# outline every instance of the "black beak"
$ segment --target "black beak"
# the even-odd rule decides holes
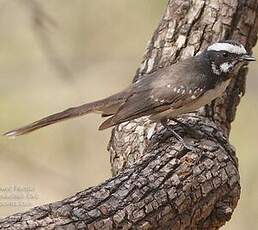
[[[244,61],[249,61],[247,62],[251,61],[255,61],[257,60],[253,57],[247,54],[243,55],[242,54],[241,59]]]

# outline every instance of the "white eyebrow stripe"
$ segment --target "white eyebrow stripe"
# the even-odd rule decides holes
[[[207,50],[210,51],[226,51],[231,53],[240,54],[246,54],[247,52],[243,45],[240,46],[231,44],[229,43],[216,43],[214,44],[210,46],[209,46]]]

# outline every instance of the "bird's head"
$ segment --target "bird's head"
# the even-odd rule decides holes
[[[249,55],[244,47],[241,43],[234,41],[227,40],[225,41],[221,41],[213,44],[209,46],[208,47],[204,52],[206,59],[208,59],[209,63],[210,63],[212,72],[217,75],[233,73],[238,71],[241,66],[245,65],[249,62],[251,61],[255,61],[255,58]]]

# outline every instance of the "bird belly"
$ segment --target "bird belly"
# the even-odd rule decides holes
[[[150,119],[153,120],[159,120],[173,118],[186,113],[193,112],[206,105],[218,97],[222,96],[228,85],[229,85],[230,79],[228,80],[223,82],[218,85],[214,88],[207,91],[201,96],[195,100],[182,106],[178,108],[171,108],[167,110],[157,114],[151,116]]]

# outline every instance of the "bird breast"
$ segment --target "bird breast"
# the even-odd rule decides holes
[[[192,104],[189,109],[192,110],[188,112],[191,112],[198,109],[203,106],[208,104],[212,101],[218,97],[222,96],[224,92],[228,86],[230,82],[230,79],[227,80],[222,82],[218,84],[212,89],[209,90],[205,92],[204,93],[201,97],[197,98]]]

